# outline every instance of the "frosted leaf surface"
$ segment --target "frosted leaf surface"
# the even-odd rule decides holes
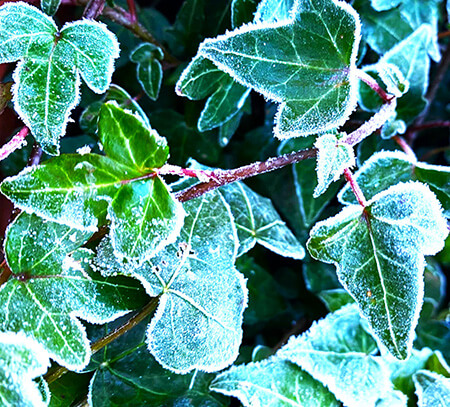
[[[214,39],[207,39],[199,46],[199,55],[209,59],[243,85],[252,88],[268,98],[280,103],[276,119],[275,135],[280,138],[286,138],[323,132],[343,124],[355,107],[356,101],[354,72],[356,68],[355,59],[360,37],[360,23],[356,13],[347,3],[330,0],[306,0],[297,2],[292,13],[293,19],[277,23],[260,23],[250,24]]]
[[[183,205],[187,215],[180,235],[175,243],[166,247],[150,260],[141,264],[121,264],[114,260],[112,248],[108,240],[104,240],[100,245],[96,262],[103,274],[124,274],[140,279],[150,297],[159,296],[159,305],[147,331],[148,347],[151,353],[162,366],[176,373],[186,373],[194,369],[210,372],[222,369],[232,363],[237,356],[242,336],[242,315],[247,303],[247,292],[244,279],[234,266],[238,242],[235,227],[229,207],[217,191],[189,201]]]
[[[277,352],[277,356],[295,363],[317,380],[323,384],[341,401],[348,407],[375,406],[378,399],[389,395],[393,390],[387,369],[382,358],[378,356],[372,356],[377,350],[376,342],[363,328],[358,308],[354,305],[347,305],[336,312],[313,324],[309,331],[297,337],[292,337],[286,345]]]
[[[0,289],[0,331],[21,331],[37,340],[47,351],[52,359],[69,369],[81,369],[89,362],[90,350],[84,329],[77,317],[93,323],[104,323],[114,319],[134,308],[141,293],[140,288],[123,286],[115,283],[115,279],[99,277],[90,269],[89,264],[92,253],[86,249],[74,250],[89,239],[92,233],[82,232],[56,223],[44,221],[36,216],[23,213],[8,227],[5,245],[6,260],[13,273],[10,279]]]
[[[235,221],[240,245],[238,251],[238,257],[250,250],[257,243],[276,253],[286,257],[291,257],[295,259],[303,259],[305,255],[305,250],[287,226],[281,219],[270,200],[257,194],[244,184],[240,182],[235,182],[219,189],[223,196],[230,206]]]
[[[424,370],[417,373],[414,377],[414,382],[416,386],[416,394],[418,398],[418,407],[447,407],[450,403],[450,379],[438,374]]]
[[[326,134],[317,138],[315,146],[318,150],[317,159],[317,165],[316,170],[317,174],[318,184],[314,191],[313,197],[317,197],[326,191],[329,185],[333,182],[338,180],[346,168],[354,167],[355,163],[355,158],[352,146],[340,143],[338,137],[333,134]]]
[[[94,92],[101,93],[106,91],[111,79],[114,61],[119,56],[119,48],[116,38],[103,24],[88,20],[84,20],[66,24],[59,33],[53,20],[37,9],[21,2],[1,6],[0,11],[0,41],[2,48],[0,55],[0,62],[11,62],[20,61],[13,75],[15,83],[13,89],[15,110],[30,129],[32,134],[41,145],[44,151],[51,155],[59,155],[59,138],[64,135],[71,110],[79,103],[79,74]]]
[[[340,405],[331,392],[324,387],[321,383],[314,379],[307,373],[294,364],[276,357],[271,357],[270,359],[245,365],[235,366],[216,377],[210,385],[211,390],[230,396],[237,397],[245,407],[312,407],[323,406],[331,407]]]
[[[50,16],[53,16],[56,12],[60,6],[61,0],[42,0],[41,3],[41,7],[43,12]]]
[[[295,1],[296,0],[262,0],[258,5],[254,21],[257,23],[274,23],[284,21],[292,18],[291,14]]]
[[[339,280],[357,302],[363,315],[367,318],[374,333],[393,355],[399,359],[405,359],[409,356],[423,298],[423,272],[425,264],[424,255],[434,255],[443,248],[444,241],[448,234],[446,222],[440,204],[428,187],[417,182],[399,183],[374,196],[369,202],[365,209],[357,205],[348,206],[336,216],[318,223],[311,231],[307,246],[311,255],[318,260],[336,265]]]
[[[161,64],[159,61],[163,59],[164,55],[161,49],[153,44],[147,43],[142,43],[130,55],[130,60],[137,63],[137,78],[141,86],[145,92],[152,100],[156,100],[158,96],[162,82],[163,72]]]
[[[45,373],[50,365],[47,353],[41,346],[31,339],[27,337],[22,333],[17,334],[10,332],[5,333],[0,333],[0,397],[1,405],[5,407],[44,407],[49,404],[43,398],[37,384],[33,379],[37,378]]]
[[[418,180],[428,185],[432,192],[434,192],[442,205],[446,218],[450,217],[450,167],[437,165],[433,165],[423,162],[416,162],[402,152],[398,151],[392,152],[384,151],[373,154],[360,168],[354,175],[356,180],[360,186],[363,193],[366,198],[371,198],[378,193],[400,182],[406,182],[412,180]],[[347,185],[339,192],[338,197],[339,201],[344,204],[355,204],[356,200],[349,186]]]

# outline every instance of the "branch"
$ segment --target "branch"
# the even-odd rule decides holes
[[[378,83],[375,79],[365,72],[357,68],[356,72],[356,76],[373,90],[381,97],[384,102],[388,102],[394,98],[394,96],[387,93]]]
[[[105,4],[105,0],[90,0],[87,4],[84,11],[83,16],[84,18],[89,19],[95,19],[102,14]]]
[[[410,158],[413,163],[415,163],[417,162],[417,158],[414,152],[407,142],[406,143],[405,139],[399,136],[394,136],[393,138],[396,143],[402,148],[406,155]]]
[[[348,168],[344,170],[344,175],[346,180],[349,184],[359,204],[364,208],[367,206],[367,202],[358,184],[354,178],[350,170]]]
[[[11,139],[11,140],[0,148],[0,161],[8,157],[11,153],[25,145],[26,145],[26,143],[25,139],[29,132],[29,128],[25,126]]]

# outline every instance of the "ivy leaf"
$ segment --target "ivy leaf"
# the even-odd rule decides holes
[[[50,16],[54,15],[58,9],[61,3],[61,0],[42,0],[41,3],[41,7],[43,12]]]
[[[276,120],[275,135],[280,138],[285,138],[322,132],[339,126],[344,123],[356,105],[355,80],[354,76],[356,52],[358,47],[360,24],[356,12],[346,3],[329,0],[310,0],[296,3],[292,19],[281,24],[257,24],[249,25],[213,39],[207,39],[199,46],[199,55],[209,59],[243,85],[255,89],[266,97],[280,103]],[[263,44],[271,44],[270,48]]]
[[[294,364],[276,357],[272,357],[264,361],[239,366],[235,366],[215,378],[211,384],[210,389],[229,396],[237,397],[245,407],[262,406],[272,407],[291,406],[306,407],[327,406],[332,407],[341,405],[331,393],[324,386]]]
[[[114,61],[119,56],[119,48],[116,38],[103,24],[89,20],[85,20],[68,23],[59,31],[52,19],[37,9],[22,2],[4,4],[0,10],[0,41],[3,45],[0,54],[0,62],[11,62],[20,61],[13,75],[15,82],[13,89],[15,109],[46,153],[53,155],[59,154],[59,138],[64,134],[71,110],[76,106],[79,100],[79,74],[94,92],[101,93],[106,91],[111,79]]]
[[[73,251],[88,240],[92,233],[79,231],[59,224],[42,220],[36,216],[23,213],[8,227],[5,244],[6,259],[13,275],[0,289],[0,330],[5,331],[21,331],[34,338],[43,345],[53,359],[69,369],[81,369],[89,362],[90,350],[83,326],[77,318],[79,317],[94,323],[104,323],[125,314],[139,304],[140,288],[123,285],[113,279],[102,278],[91,271],[88,264],[93,253],[86,249],[80,249],[69,255]]]
[[[238,256],[240,256],[248,251],[258,243],[276,253],[286,257],[291,257],[295,259],[303,259],[305,255],[305,251],[296,238],[279,216],[269,199],[263,197],[257,194],[244,184],[240,182],[235,182],[219,189],[221,193],[229,204],[235,220],[239,241]]]
[[[401,151],[390,152],[384,151],[373,154],[360,168],[354,175],[354,176],[366,198],[371,198],[380,192],[400,182],[406,182],[412,180],[418,180],[428,185],[430,189],[434,192],[441,203],[446,217],[450,217],[450,167],[429,164],[424,162],[416,162]],[[345,186],[338,195],[339,201],[344,204],[356,204],[356,199],[349,186]]]
[[[355,164],[355,158],[352,146],[344,143],[339,143],[339,136],[332,134],[325,134],[317,138],[315,146],[318,150],[317,159],[317,165],[316,170],[317,174],[318,184],[314,191],[313,197],[315,198],[324,193],[332,182],[338,180],[346,168],[353,167]]]
[[[253,15],[256,10],[257,5],[257,1],[253,0],[233,0],[231,6],[231,15],[232,27],[235,28],[247,23],[253,20]]]
[[[210,372],[222,369],[234,361],[237,356],[242,334],[241,328],[243,311],[247,302],[247,293],[242,275],[236,271],[234,264],[237,247],[237,238],[233,220],[228,206],[219,193],[215,192],[184,203],[184,208],[187,213],[186,219],[180,235],[175,243],[167,247],[150,260],[142,264],[122,264],[114,260],[111,244],[105,239],[98,250],[97,264],[105,275],[124,274],[140,279],[150,297],[159,296],[159,305],[147,331],[148,347],[151,353],[162,366],[176,373],[186,373],[194,369]]]
[[[23,333],[1,332],[0,337],[0,397],[3,406],[23,406],[44,407],[48,405],[48,401],[44,400],[37,383],[33,379],[37,378],[45,373],[50,365],[48,356],[44,349],[33,340],[27,337]]]
[[[160,62],[164,57],[163,51],[158,47],[153,44],[147,43],[142,43],[130,55],[130,60],[138,64],[137,69],[137,77],[139,82],[147,95],[153,100],[157,100],[160,89],[163,75],[162,67]]]
[[[275,23],[287,20],[291,18],[291,11],[294,5],[294,0],[262,0],[258,5],[257,10],[255,14],[255,23]]]
[[[214,375],[196,371],[185,375],[178,375],[163,368],[157,362],[149,353],[146,346],[146,333],[147,319],[141,323],[93,356],[89,370],[96,368],[89,387],[89,396],[90,404],[94,407],[129,405],[156,407],[164,406],[169,407],[185,406],[194,407],[223,407],[229,404],[226,399],[209,391],[208,386]],[[111,332],[118,325],[114,322],[106,325],[105,328],[99,329],[103,336]]]
[[[423,298],[423,272],[425,264],[424,255],[432,255],[441,250],[448,232],[445,219],[442,215],[441,207],[435,196],[424,184],[410,182],[398,184],[374,196],[364,209],[357,205],[348,206],[339,214],[315,225],[311,232],[307,246],[312,256],[319,260],[336,265],[339,280],[357,302],[363,315],[367,318],[375,334],[393,355],[399,359],[406,359],[410,352]]]
[[[377,350],[376,342],[362,327],[358,309],[355,305],[348,305],[314,324],[308,332],[297,337],[292,337],[289,341],[277,354],[281,358],[288,360],[298,365],[324,385],[345,405],[350,407],[365,406],[376,406],[377,400],[388,396],[393,390],[387,369],[382,358],[377,356],[372,356]]]
[[[416,386],[416,392],[418,399],[418,407],[444,407],[449,405],[450,401],[450,378],[446,378],[441,375],[424,370],[422,370],[415,374],[413,379]]]

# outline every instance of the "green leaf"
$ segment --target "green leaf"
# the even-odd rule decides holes
[[[114,61],[119,56],[119,48],[116,38],[103,24],[89,20],[85,20],[68,23],[59,32],[53,20],[37,9],[24,3],[5,4],[0,10],[0,41],[2,48],[0,55],[0,62],[9,62],[20,61],[13,75],[15,82],[13,89],[15,109],[47,154],[55,155],[59,154],[59,138],[64,134],[71,110],[79,103],[79,74],[94,92],[101,93],[106,91],[111,79]]]
[[[147,95],[153,100],[157,100],[160,89],[163,75],[162,67],[160,62],[164,57],[163,51],[158,47],[149,43],[141,43],[130,55],[130,60],[138,64],[137,69],[137,77],[139,82]]]
[[[354,167],[355,163],[355,158],[352,146],[345,144],[339,143],[339,137],[333,134],[325,134],[318,137],[314,146],[318,149],[317,160],[317,165],[316,170],[317,174],[318,184],[314,191],[313,197],[316,198],[325,192],[331,183],[338,180],[346,168]]]
[[[321,300],[325,304],[329,311],[333,312],[338,310],[346,305],[355,302],[348,292],[342,288],[336,288],[338,289],[333,289],[321,291],[318,295]]]
[[[215,378],[211,384],[210,389],[220,393],[238,398],[245,407],[262,406],[269,407],[296,406],[300,407],[339,406],[340,404],[330,392],[319,382],[315,380],[308,374],[295,365],[276,357],[242,366],[235,366]]]
[[[448,232],[445,219],[442,215],[441,207],[433,193],[423,184],[410,182],[398,184],[374,196],[364,209],[357,205],[348,206],[336,216],[319,223],[311,230],[308,248],[312,256],[319,260],[336,265],[339,280],[358,303],[362,313],[368,320],[374,332],[380,340],[396,358],[406,359],[411,349],[414,333],[423,299],[423,271],[425,264],[424,255],[432,255],[441,250]]]
[[[445,217],[450,217],[450,167],[429,164],[424,162],[416,162],[401,151],[390,152],[384,151],[373,154],[360,168],[354,175],[354,176],[366,198],[371,198],[382,191],[400,182],[406,182],[412,180],[417,180],[427,184],[436,195],[443,207]],[[344,204],[352,204],[356,203],[356,198],[347,184],[340,192],[338,196],[339,201]]]
[[[5,109],[12,98],[11,88],[12,84],[12,82],[8,82],[4,83],[0,83],[0,115],[2,114]]]
[[[248,251],[258,243],[276,253],[286,257],[291,257],[295,259],[303,259],[305,255],[305,251],[296,238],[279,216],[269,199],[263,197],[257,194],[244,184],[240,182],[236,182],[220,188],[220,192],[230,206],[234,218],[238,233],[239,243],[238,256],[240,256]]]
[[[418,407],[445,407],[449,405],[450,401],[450,379],[438,374],[423,370],[417,373],[414,377],[414,382],[416,386],[416,392],[418,399]]]
[[[54,15],[58,9],[61,3],[61,0],[42,0],[41,3],[41,7],[43,12],[50,16]]]
[[[157,407],[163,406],[168,407],[186,406],[193,407],[222,407],[228,405],[226,399],[209,391],[208,386],[214,375],[196,371],[185,375],[177,375],[161,367],[158,363],[149,353],[146,346],[146,330],[147,320],[125,334],[93,356],[91,364],[96,370],[90,384],[89,397],[90,403],[93,407],[120,406],[127,405]],[[107,325],[101,334],[105,335],[113,330],[117,324],[113,323]]]
[[[78,374],[71,372],[66,372],[64,375],[49,384],[51,396],[49,407],[65,407],[73,405],[82,398],[86,393],[89,385],[90,375],[86,374]]]
[[[308,332],[297,337],[292,337],[287,344],[276,354],[280,357],[295,363],[324,385],[345,405],[350,407],[365,406],[375,406],[378,399],[382,399],[392,393],[393,389],[383,358],[371,355],[377,351],[376,341],[363,329],[358,309],[355,305],[348,305],[314,324]]]
[[[257,10],[255,14],[255,22],[264,23],[274,23],[284,21],[289,19],[292,17],[291,12],[293,8],[295,0],[262,0],[258,5]]]
[[[233,268],[237,249],[237,238],[233,220],[228,206],[217,191],[184,203],[184,208],[187,214],[183,228],[177,241],[143,264],[122,264],[114,260],[111,244],[105,239],[98,250],[97,264],[104,274],[125,274],[140,279],[150,297],[159,296],[159,304],[155,315],[148,329],[148,347],[151,353],[162,366],[176,373],[186,373],[194,369],[210,372],[222,369],[234,361],[237,355],[242,335],[241,327],[243,310],[246,306],[247,294],[243,277]]]
[[[47,354],[43,348],[33,340],[25,336],[23,333],[1,332],[0,337],[0,398],[2,406],[9,407],[23,406],[24,407],[44,407],[49,404],[44,400],[37,383],[33,379],[37,378],[45,373],[50,365]]]
[[[296,7],[293,13],[294,18],[281,24],[257,24],[249,25],[213,39],[207,39],[200,45],[199,55],[209,59],[243,85],[255,89],[266,97],[280,103],[276,121],[275,134],[279,139],[322,132],[339,126],[345,122],[356,104],[355,81],[353,73],[356,68],[355,61],[359,40],[359,20],[355,11],[346,3],[329,0],[309,0],[296,3]],[[263,44],[271,44],[270,48]]]
[[[141,290],[137,287],[122,285],[120,281],[102,278],[91,271],[88,265],[93,254],[88,249],[81,249],[69,254],[89,239],[91,233],[78,231],[62,225],[42,220],[36,216],[23,213],[8,227],[5,244],[5,252],[8,264],[13,273],[12,277],[0,288],[0,330],[5,331],[21,331],[34,338],[45,347],[51,357],[60,364],[70,369],[81,369],[89,362],[90,350],[83,326],[77,318],[79,317],[94,323],[103,323],[114,319],[139,305]]]
[[[232,27],[236,28],[244,24],[251,22],[253,19],[253,14],[255,13],[257,5],[257,0],[233,0],[231,6],[231,15]]]

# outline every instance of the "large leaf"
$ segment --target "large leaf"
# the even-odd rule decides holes
[[[159,305],[147,331],[149,350],[162,366],[176,373],[186,373],[194,369],[211,372],[222,369],[232,363],[237,356],[242,334],[241,326],[243,311],[247,302],[247,293],[242,275],[236,271],[234,264],[237,248],[237,238],[233,220],[228,206],[218,192],[213,192],[183,204],[187,214],[181,233],[176,242],[166,248],[150,260],[142,264],[122,264],[114,260],[111,244],[105,239],[98,250],[97,264],[106,275],[119,273],[129,275],[139,279],[150,296],[159,296]]]
[[[394,152],[388,152],[384,151],[373,154],[360,168],[354,175],[366,198],[371,198],[380,192],[400,182],[406,182],[412,180],[417,180],[427,184],[436,195],[441,203],[446,217],[450,217],[450,167],[429,164],[424,162],[417,162],[402,152],[398,151]],[[338,198],[342,204],[352,204],[356,203],[356,198],[347,184],[339,193]]]
[[[80,249],[71,254],[75,249],[87,241],[91,233],[78,231],[62,225],[42,220],[36,216],[23,213],[8,227],[5,245],[5,252],[8,264],[13,273],[7,283],[1,286],[0,295],[0,330],[5,331],[21,331],[34,338],[43,345],[53,359],[69,369],[80,369],[89,362],[90,350],[84,329],[77,317],[96,323],[103,323],[114,319],[139,305],[142,292],[138,287],[123,285],[123,281],[99,277],[88,267],[92,253],[86,249]]]
[[[9,333],[0,333],[0,397],[1,405],[5,407],[44,407],[49,404],[44,400],[37,383],[33,380],[46,372],[49,366],[49,361],[48,356],[44,349],[34,341],[22,334]]]
[[[449,405],[450,401],[450,379],[438,374],[424,370],[419,372],[414,376],[414,380],[416,387],[416,393],[418,397],[418,407],[444,407]]]
[[[346,3],[329,0],[305,0],[297,2],[291,20],[280,23],[255,24],[249,25],[213,39],[207,39],[200,45],[199,55],[209,59],[243,85],[255,89],[266,97],[281,103],[278,112],[275,133],[280,138],[312,134],[334,128],[343,124],[356,105],[354,72],[356,68],[355,61],[359,40],[359,19],[354,10]]]
[[[101,93],[106,91],[111,79],[114,61],[119,56],[119,48],[116,38],[103,24],[89,20],[85,20],[68,23],[59,32],[52,19],[33,7],[21,2],[4,4],[0,10],[0,42],[2,46],[0,53],[0,62],[13,62],[20,60],[14,75],[15,83],[13,90],[15,108],[45,152],[54,155],[59,154],[59,138],[63,136],[71,111],[79,101],[79,74],[94,92]]]
[[[336,265],[339,280],[359,304],[362,313],[368,320],[375,334],[394,356],[400,359],[406,359],[410,352],[423,298],[423,271],[425,264],[424,255],[432,255],[441,250],[448,232],[446,222],[439,203],[433,193],[423,184],[410,182],[398,184],[374,196],[364,208],[357,205],[348,206],[336,216],[319,223],[311,230],[308,248],[312,256],[319,260]]]
[[[312,407],[323,406],[332,407],[341,405],[332,394],[321,383],[315,380],[307,373],[294,364],[276,357],[266,360],[241,366],[234,366],[227,371],[217,376],[211,384],[210,389],[214,391],[239,398],[245,407],[261,406],[270,407]]]
[[[372,356],[377,350],[376,342],[363,328],[358,309],[355,305],[348,305],[313,325],[308,332],[297,337],[293,337],[276,355],[295,363],[327,387],[340,400],[347,406],[351,407],[368,406],[375,406],[378,400],[389,396],[393,391],[393,387],[389,379],[389,374],[382,357]]]

